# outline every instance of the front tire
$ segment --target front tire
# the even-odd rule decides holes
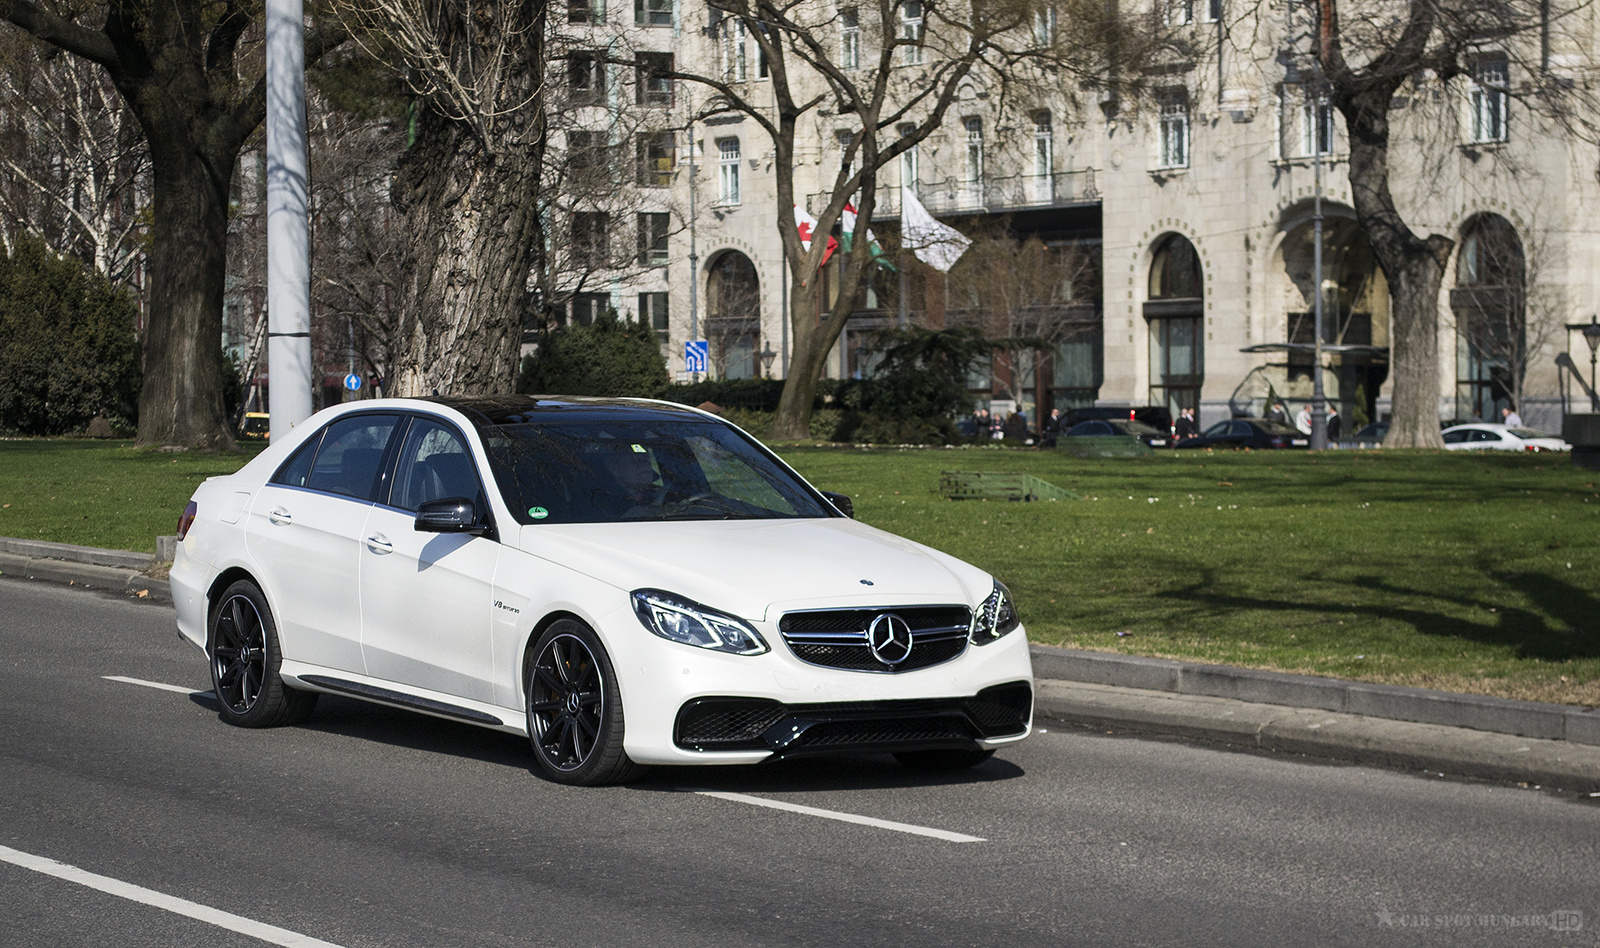
[[[224,719],[233,725],[251,728],[275,727],[300,723],[310,715],[318,695],[293,689],[282,680],[279,670],[282,659],[275,624],[263,593],[250,580],[239,580],[228,587],[220,597],[209,622],[208,649],[214,692]]]
[[[612,664],[596,633],[578,621],[563,619],[550,625],[525,657],[525,700],[528,732],[539,772],[551,781],[570,785],[591,786],[624,782],[637,774],[638,768],[623,751],[624,723],[620,694]]]

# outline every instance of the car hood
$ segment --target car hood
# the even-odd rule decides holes
[[[946,554],[848,518],[792,520],[647,522],[643,523],[527,525],[519,531],[519,546],[524,552],[622,589],[660,588],[751,620],[761,621],[778,611],[809,607],[962,603],[974,607],[991,593],[993,580],[987,573]]]

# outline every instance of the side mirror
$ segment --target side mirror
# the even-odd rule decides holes
[[[471,499],[457,497],[426,502],[419,507],[413,527],[419,532],[484,534],[488,529],[486,525],[480,522],[474,503]]]
[[[824,497],[838,510],[847,517],[854,519],[853,504],[852,499],[846,494],[828,491],[821,491]]]

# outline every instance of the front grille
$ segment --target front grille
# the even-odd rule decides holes
[[[893,673],[927,668],[954,659],[966,649],[971,626],[971,610],[964,606],[944,605],[889,608],[826,610],[789,613],[780,618],[779,629],[791,652],[806,663],[845,670]],[[890,613],[906,621],[911,633],[912,647],[905,660],[894,664],[882,662],[872,654],[867,641],[867,629],[875,618]]]
[[[675,743],[682,748],[699,751],[767,750],[786,756],[810,753],[885,751],[940,747],[976,747],[979,739],[1022,735],[1027,727],[1032,705],[1032,686],[1024,681],[990,687],[969,698],[923,699],[785,705],[769,699],[713,697],[691,699],[680,708],[675,727]]]

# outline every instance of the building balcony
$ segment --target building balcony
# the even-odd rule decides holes
[[[1101,199],[1094,168],[1043,175],[1020,175],[1005,177],[990,177],[975,182],[953,177],[941,181],[923,182],[917,187],[918,198],[929,211],[936,215],[975,213],[1006,213],[1016,211],[1080,206],[1098,203]],[[900,216],[900,187],[891,185],[879,185],[873,217],[876,221]],[[832,196],[831,192],[819,192],[807,195],[808,207],[814,212],[820,212]]]

